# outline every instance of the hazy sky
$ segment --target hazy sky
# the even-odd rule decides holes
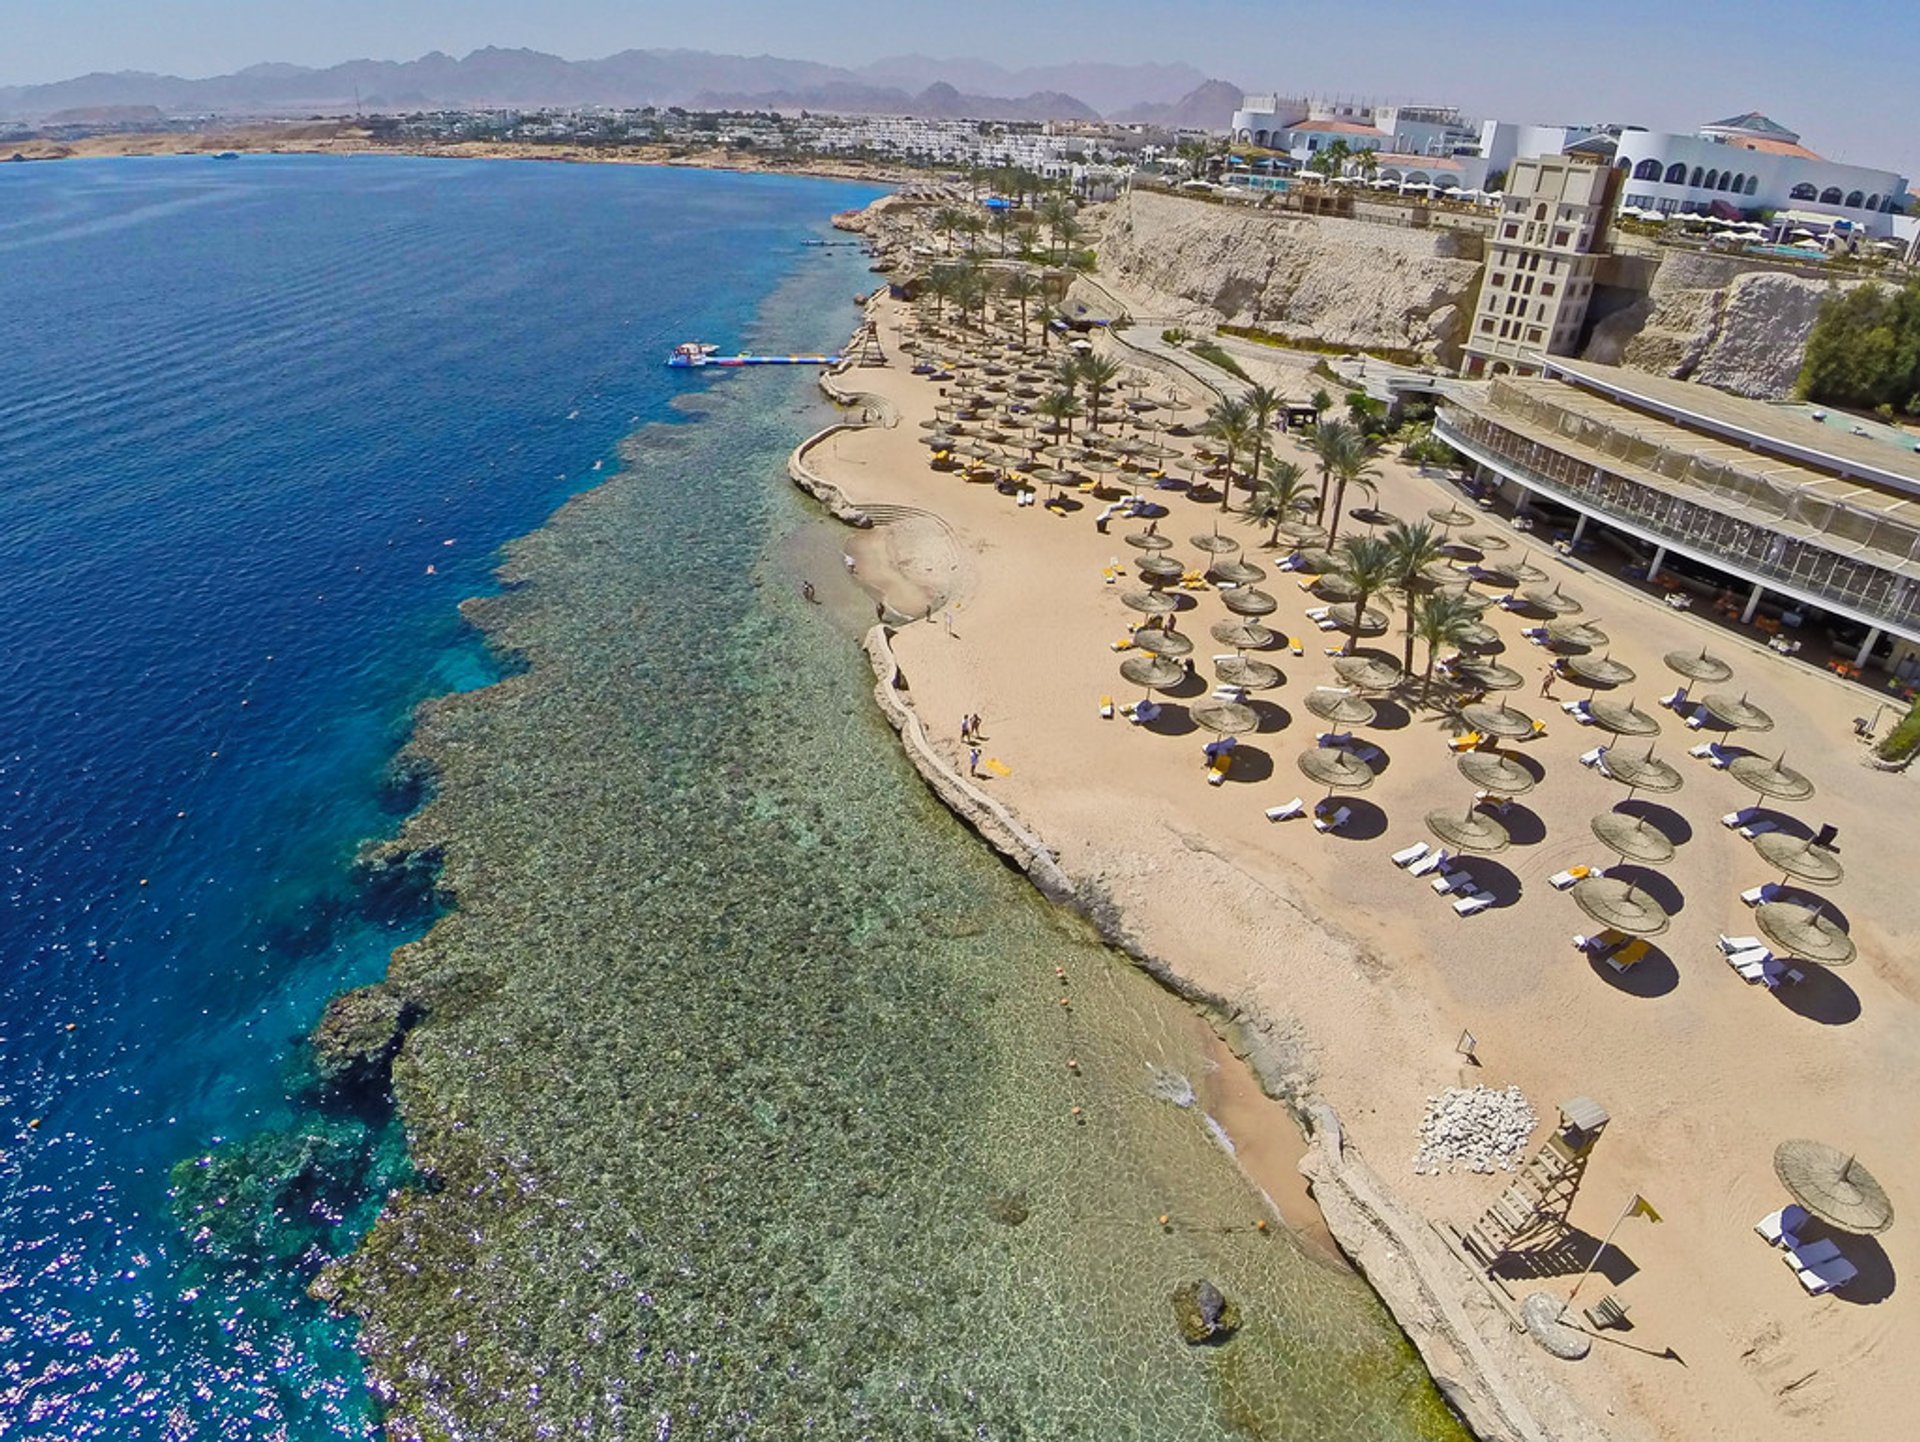
[[[184,0],[0,0],[0,84],[42,82],[94,70],[143,69],[195,76],[221,73],[266,59],[320,65],[355,58],[409,59],[434,48],[458,54],[486,45],[533,47],[578,60],[632,47],[681,47],[857,63],[904,52],[974,56],[1007,64],[1178,59],[1250,90],[1322,90],[1457,103],[1471,113],[1537,121],[1615,120],[1677,130],[1756,107],[1772,114],[1831,158],[1920,169],[1915,82],[1920,53],[1920,7],[1907,0],[1615,0],[1603,6],[1492,0],[1462,7],[1392,0],[1347,5],[1320,0],[868,0]]]

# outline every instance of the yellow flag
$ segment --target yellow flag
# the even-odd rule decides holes
[[[1629,1216],[1643,1216],[1655,1223],[1662,1222],[1662,1217],[1644,1197],[1636,1194],[1628,1211]]]

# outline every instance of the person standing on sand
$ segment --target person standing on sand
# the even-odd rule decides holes
[[[972,718],[970,714],[963,714],[959,732],[960,738],[963,744],[972,741]]]
[[[978,777],[979,773],[979,765],[982,753],[978,747],[972,747],[969,754],[969,776]]]
[[[1553,665],[1550,663],[1543,668],[1541,687],[1538,695],[1543,699],[1558,700],[1553,689],[1557,678]]]
[[[810,580],[804,580],[801,588],[803,599],[811,603],[817,603],[817,597],[814,585]]]
[[[984,739],[981,732],[981,716],[977,713],[971,713],[968,719],[968,733],[971,740],[979,740]]]

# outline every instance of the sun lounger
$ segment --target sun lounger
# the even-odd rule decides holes
[[[1704,707],[1696,706],[1692,714],[1686,718],[1685,724],[1691,729],[1701,729],[1707,721],[1709,714]]]
[[[1479,732],[1472,731],[1453,736],[1448,742],[1449,749],[1457,753],[1463,752],[1477,748],[1483,739]]]
[[[1297,797],[1286,803],[1267,808],[1264,815],[1271,821],[1279,821],[1296,818],[1304,814],[1306,808],[1303,798]]]
[[[1745,826],[1761,813],[1759,807],[1748,807],[1722,815],[1721,824],[1725,827],[1731,829],[1737,829]]]
[[[1548,640],[1544,627],[1533,627],[1522,630],[1521,634],[1524,638],[1536,645],[1544,646]]]
[[[1329,816],[1316,810],[1314,817],[1314,824],[1317,831],[1326,832],[1340,829],[1351,818],[1351,809],[1343,804]]]
[[[1792,1255],[1788,1254],[1784,1259],[1795,1272],[1804,1289],[1811,1295],[1821,1295],[1828,1291],[1844,1287],[1858,1276],[1858,1269],[1842,1256],[1809,1266],[1795,1265]]]
[[[1406,867],[1409,875],[1424,876],[1443,867],[1453,858],[1443,845]]]
[[[1604,754],[1606,747],[1595,747],[1581,755],[1578,759],[1581,765],[1592,768],[1598,766]]]
[[[1782,892],[1778,883],[1766,883],[1741,893],[1741,900],[1750,907],[1756,907],[1764,903],[1773,901]]]
[[[1103,719],[1109,720],[1113,719],[1115,712],[1114,704],[1111,696],[1102,696],[1100,700],[1100,714]]]
[[[1526,735],[1517,739],[1523,741],[1535,740],[1548,734],[1548,729],[1546,723],[1534,718],[1531,731]]]
[[[1147,701],[1133,704],[1127,713],[1129,720],[1136,724],[1144,724],[1155,720],[1162,709],[1158,703]]]
[[[1470,916],[1493,905],[1496,897],[1490,892],[1481,891],[1456,899],[1453,903],[1453,909],[1461,916]]]
[[[1778,823],[1770,819],[1760,819],[1741,826],[1738,831],[1742,837],[1748,840],[1752,840],[1761,835],[1770,833],[1778,829]]]
[[[1239,659],[1239,653],[1223,653],[1216,654],[1211,658],[1216,665],[1222,663]]]
[[[1787,1254],[1796,1266],[1806,1268],[1818,1266],[1842,1257],[1843,1253],[1838,1243],[1830,1238],[1823,1238],[1815,1242],[1803,1244],[1797,1243],[1787,1248]]]
[[[1591,1306],[1584,1308],[1583,1313],[1590,1324],[1597,1330],[1628,1327],[1629,1306],[1621,1302],[1615,1294],[1609,1293]]]
[[[1239,702],[1245,699],[1245,687],[1225,683],[1214,688],[1211,694],[1214,699]]]
[[[1105,584],[1110,585],[1116,584],[1117,574],[1114,568],[1106,567],[1103,572]]]
[[[1604,962],[1616,972],[1623,973],[1644,959],[1650,949],[1649,943],[1642,939],[1636,938],[1623,946],[1603,957]]]
[[[1429,845],[1422,840],[1393,854],[1391,858],[1394,865],[1403,868],[1408,867],[1424,858],[1429,852]]]
[[[1764,944],[1758,937],[1730,937],[1723,934],[1718,937],[1718,946],[1724,955],[1731,956],[1759,949],[1764,949]]]
[[[1330,731],[1319,733],[1316,737],[1316,744],[1322,748],[1347,746],[1352,740],[1352,732],[1341,732]]]
[[[1134,638],[1130,635],[1110,643],[1111,649],[1116,652],[1126,651],[1133,648],[1135,644]]]
[[[1330,607],[1308,608],[1305,613],[1308,618],[1317,621],[1326,620],[1330,615]]]
[[[1587,700],[1583,699],[1564,705],[1562,709],[1580,725],[1591,725],[1595,723]]]
[[[1679,687],[1667,696],[1659,698],[1658,704],[1677,711],[1680,706],[1684,704],[1687,698],[1687,687]]]
[[[1210,785],[1220,786],[1225,780],[1231,765],[1232,752],[1226,751],[1216,756],[1209,764],[1207,780]]]
[[[1589,867],[1582,865],[1568,868],[1549,878],[1549,884],[1556,890],[1567,890],[1578,881],[1596,873]]]
[[[1758,945],[1727,953],[1728,962],[1736,968],[1763,962],[1772,959],[1772,954],[1769,948],[1764,945]]]
[[[1448,895],[1456,891],[1465,890],[1473,885],[1473,879],[1467,871],[1460,869],[1446,872],[1432,879],[1430,885],[1436,894]]]
[[[1809,1214],[1797,1204],[1792,1204],[1762,1218],[1755,1226],[1754,1230],[1771,1245],[1798,1247],[1798,1231],[1809,1219]]]
[[[1291,638],[1287,643],[1292,655],[1298,657],[1303,655],[1303,641],[1299,638]]]
[[[1379,748],[1365,743],[1354,744],[1350,743],[1347,748],[1356,759],[1369,765],[1383,754]]]

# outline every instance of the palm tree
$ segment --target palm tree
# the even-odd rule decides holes
[[[1249,439],[1250,415],[1247,405],[1238,398],[1224,398],[1210,407],[1202,430],[1222,443],[1225,448],[1225,476],[1222,483],[1221,511],[1225,512],[1228,508],[1234,475],[1234,464],[1237,452]]]
[[[1027,332],[1029,303],[1041,295],[1044,288],[1042,282],[1030,271],[1022,270],[1007,279],[1002,288],[1003,295],[1009,300],[1018,304],[1020,312],[1020,335],[1024,342]]]
[[[1008,237],[1014,214],[1009,206],[1000,206],[993,211],[990,222],[996,237],[998,248],[998,254],[1002,259],[1006,255]]]
[[[1052,232],[1063,262],[1071,256],[1075,242],[1081,238],[1084,231],[1070,212],[1063,215],[1057,224],[1052,227]]]
[[[1333,472],[1335,487],[1327,525],[1330,545],[1337,537],[1347,491],[1350,485],[1358,484],[1372,496],[1377,496],[1376,444],[1355,432],[1355,443],[1338,457]]]
[[[953,236],[962,219],[962,212],[951,206],[944,206],[936,209],[931,218],[934,228],[945,239],[947,255],[953,254]]]
[[[1423,520],[1417,523],[1395,522],[1381,537],[1392,555],[1393,587],[1402,596],[1406,614],[1406,624],[1403,669],[1411,672],[1414,644],[1417,589],[1423,569],[1441,558],[1440,542],[1431,524]]]
[[[1082,354],[1077,365],[1078,377],[1087,394],[1090,426],[1096,430],[1099,426],[1101,401],[1106,391],[1115,383],[1121,372],[1121,367],[1113,360],[1088,352]]]
[[[1036,310],[1035,319],[1039,327],[1043,352],[1050,346],[1053,334],[1052,325],[1060,313],[1055,305],[1045,303]]]
[[[1319,523],[1325,523],[1333,473],[1337,467],[1353,456],[1361,443],[1360,434],[1344,421],[1321,421],[1316,426],[1309,446],[1320,465],[1320,492],[1316,518]]]
[[[1255,384],[1242,394],[1249,411],[1252,433],[1253,451],[1248,473],[1255,478],[1260,477],[1267,435],[1282,398],[1274,391],[1262,384]]]
[[[971,317],[976,308],[981,312],[981,322],[984,326],[984,309],[990,290],[986,276],[977,263],[969,260],[957,267],[954,300],[962,308],[963,321]]]
[[[1038,412],[1057,424],[1064,424],[1067,439],[1072,439],[1072,421],[1084,413],[1084,409],[1070,389],[1050,393],[1041,399],[1036,407]]]
[[[925,285],[926,292],[934,298],[936,310],[936,322],[943,320],[943,308],[945,303],[954,299],[957,286],[957,273],[952,266],[936,265],[931,269]]]
[[[1478,619],[1473,607],[1459,593],[1439,592],[1422,597],[1413,612],[1413,635],[1427,646],[1427,654],[1421,694],[1422,703],[1428,699],[1439,646],[1458,643],[1460,639]]]
[[[1375,537],[1350,537],[1340,543],[1341,573],[1358,593],[1353,601],[1354,617],[1343,652],[1350,655],[1355,647],[1368,599],[1393,585],[1393,555],[1385,540]]]
[[[1309,489],[1304,468],[1294,462],[1269,457],[1260,472],[1252,508],[1262,519],[1270,520],[1273,526],[1268,545],[1278,544],[1278,528],[1306,499]]]
[[[987,228],[986,218],[976,211],[966,211],[961,213],[959,220],[955,228],[966,238],[969,251],[976,249],[978,240],[985,232]]]

